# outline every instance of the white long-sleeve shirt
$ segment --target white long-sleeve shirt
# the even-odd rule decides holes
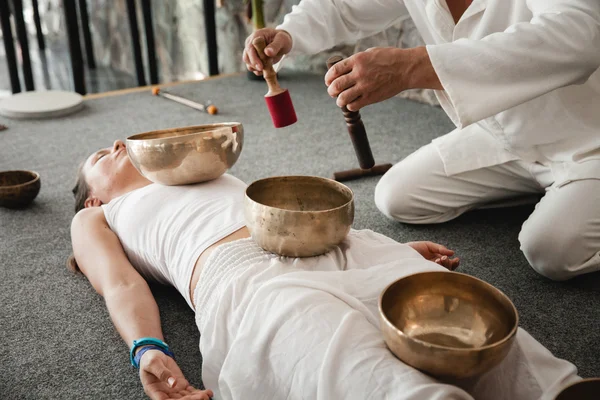
[[[474,0],[456,25],[444,0],[303,0],[284,20],[278,28],[287,30],[293,37],[292,53],[314,53],[328,48],[338,43],[351,42],[379,31],[410,15],[422,36],[434,68],[445,90],[436,92],[441,105],[456,125],[456,130],[433,141],[441,153],[448,175],[520,159],[551,166],[557,185],[580,179],[600,178],[600,0]]]

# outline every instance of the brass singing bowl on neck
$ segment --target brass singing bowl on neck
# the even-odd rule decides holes
[[[133,164],[143,176],[155,183],[167,185],[180,185],[203,182],[218,178],[234,165],[239,157],[244,143],[244,130],[242,124],[237,122],[227,122],[154,131],[137,134],[127,138],[127,152]]]
[[[379,307],[381,327],[386,342],[391,351],[405,363],[436,377],[443,378],[468,378],[488,371],[502,361],[508,353],[514,341],[518,326],[518,314],[516,308],[506,295],[491,285],[474,277],[456,272],[435,271],[415,274],[399,279],[388,286],[382,293],[379,300]]]
[[[245,206],[245,217],[247,226],[255,242],[265,250],[284,256],[301,257],[316,256],[325,253],[344,240],[350,230],[354,217],[354,199],[352,191],[341,183],[325,178],[310,176],[285,176],[262,179],[254,182],[246,189]]]

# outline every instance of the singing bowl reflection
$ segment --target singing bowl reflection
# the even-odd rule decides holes
[[[170,129],[147,132],[134,135],[127,138],[127,152],[133,164],[143,176],[155,183],[166,185],[180,185],[203,182],[218,178],[236,163],[243,146],[244,133],[242,123],[230,122]]]
[[[560,393],[555,398],[555,400],[595,400],[600,398],[600,378],[588,378],[573,383],[562,389]]]
[[[503,360],[512,346],[518,326],[518,312],[508,297],[493,286],[474,277],[460,273],[438,271],[419,273],[402,278],[389,285],[382,293],[379,300],[379,308],[381,327],[386,342],[391,351],[403,362],[431,375],[442,378],[467,378],[486,372]]]
[[[40,176],[36,171],[20,170],[14,170],[10,171],[4,171],[0,172],[0,206],[8,208],[23,208],[30,204],[38,196],[41,186]]]
[[[346,186],[340,183],[326,178],[307,176],[285,176],[262,179],[254,182],[246,189],[245,204],[245,217],[247,226],[255,242],[265,250],[284,256],[301,257],[321,255],[340,243],[348,234],[354,219],[354,197],[352,191]]]

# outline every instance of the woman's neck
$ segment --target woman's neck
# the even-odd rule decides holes
[[[125,185],[115,189],[115,190],[111,191],[109,201],[119,197],[135,190],[148,186],[154,182],[149,180],[142,176],[140,176],[140,179],[137,179]]]

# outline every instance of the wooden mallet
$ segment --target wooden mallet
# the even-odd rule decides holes
[[[198,103],[180,96],[174,95],[163,90],[155,86],[152,90],[152,94],[156,96],[160,96],[187,106],[206,113],[213,115],[218,113],[217,107],[211,104],[206,105]]]
[[[360,168],[353,169],[342,171],[334,172],[333,179],[337,181],[344,181],[356,179],[363,177],[381,175],[388,171],[393,165],[389,163],[376,165],[372,153],[364,125],[359,112],[349,111],[345,105],[342,109],[348,130]],[[326,61],[328,70],[337,63],[344,59],[340,56],[332,56]]]
[[[297,118],[290,95],[288,90],[280,87],[277,80],[277,74],[273,67],[271,59],[265,55],[264,50],[266,46],[266,40],[262,37],[256,37],[252,43],[257,53],[263,64],[263,76],[268,86],[268,92],[264,97],[272,119],[273,123],[276,128],[286,127],[297,122]]]

